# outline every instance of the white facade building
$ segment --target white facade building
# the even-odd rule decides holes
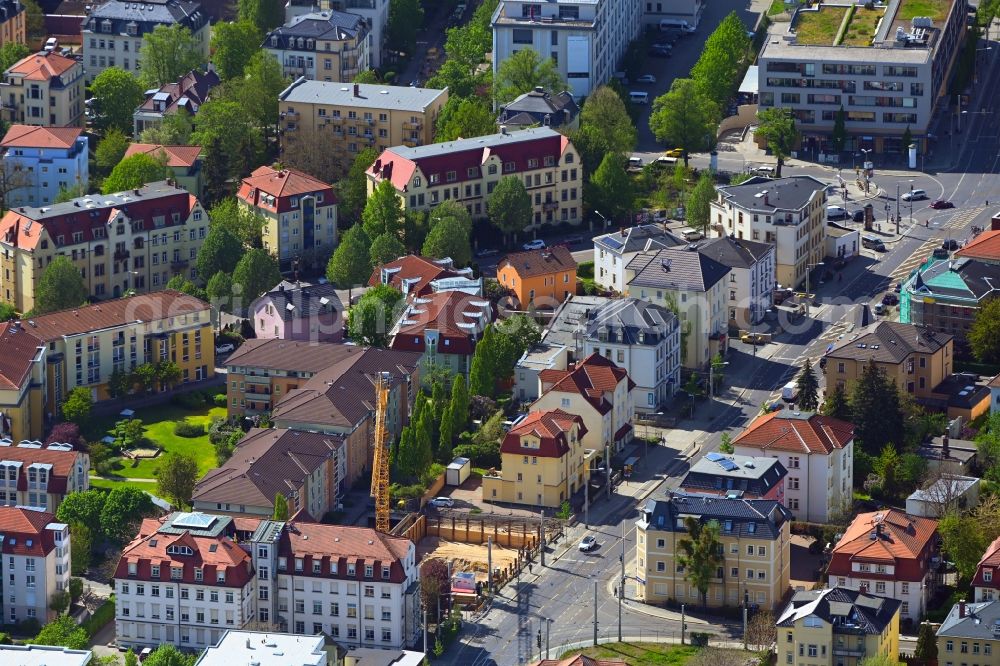
[[[639,252],[686,245],[686,241],[654,224],[648,224],[628,228],[594,237],[594,281],[604,289],[623,293],[627,287],[625,279],[625,267]]]
[[[0,578],[3,582],[3,592],[0,604],[4,623],[11,624],[34,618],[43,625],[55,618],[56,612],[49,608],[52,597],[57,592],[68,591],[71,571],[70,562],[70,534],[68,525],[56,522],[52,513],[29,508],[2,506],[0,510],[0,532],[2,559],[0,563]]]
[[[776,283],[775,250],[773,245],[726,236],[698,243],[698,252],[703,254],[729,267],[725,297],[729,321],[740,328],[747,328],[762,321],[766,311],[772,304],[773,290]]]
[[[235,664],[255,664],[259,666],[328,666],[331,656],[326,650],[326,638],[319,635],[297,635],[282,633],[230,630],[214,645],[209,647],[202,653],[195,666],[231,666]],[[336,647],[331,644],[331,650],[335,653]]]
[[[30,645],[0,645],[0,663],[21,666],[86,666],[92,662],[93,654],[91,650],[74,650],[60,646]]]

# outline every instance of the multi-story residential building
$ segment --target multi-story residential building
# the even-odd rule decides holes
[[[51,204],[62,190],[79,188],[83,191],[89,190],[88,137],[82,134],[82,129],[70,127],[44,127],[25,125],[12,125],[0,143],[0,148],[3,152],[3,167],[9,190],[6,196],[6,204],[8,208]]]
[[[113,372],[125,372],[145,363],[175,362],[181,372],[181,383],[206,380],[214,376],[215,358],[211,309],[208,303],[172,289],[150,294],[133,296],[38,316],[30,320],[26,329],[47,345],[47,367],[48,411],[56,414],[65,397],[76,387],[87,387],[96,401],[110,398],[108,384]]]
[[[567,130],[577,129],[579,122],[579,107],[569,91],[550,93],[542,87],[535,87],[534,89],[521,95],[510,102],[500,107],[500,114],[497,120],[497,125],[506,127],[509,132],[537,126],[546,126]]]
[[[420,353],[421,375],[429,383],[435,369],[468,377],[476,344],[493,318],[493,307],[489,299],[460,291],[444,291],[424,296],[418,296],[411,299],[390,331],[390,349]]]
[[[384,179],[392,182],[405,210],[424,211],[452,198],[463,204],[474,219],[484,219],[487,214],[487,202],[500,178],[514,176],[522,180],[532,200],[533,217],[528,229],[559,222],[582,223],[582,167],[578,153],[568,138],[547,126],[514,132],[503,131],[499,134],[414,147],[396,146],[384,151],[367,172],[369,194]]]
[[[263,216],[266,222],[262,230],[263,248],[277,258],[282,268],[290,267],[294,258],[307,250],[331,253],[337,244],[337,199],[330,185],[294,169],[275,169],[265,165],[254,170],[250,176],[243,179],[237,195],[238,202],[246,208]],[[252,299],[259,294],[251,294]]]
[[[256,339],[275,338],[279,339],[318,342],[341,342],[346,322],[344,315],[345,310],[337,291],[331,283],[315,284],[298,282],[292,283],[284,281],[252,302],[250,308]]]
[[[195,666],[230,666],[234,663],[253,663],[259,666],[331,666],[331,656],[326,636],[321,635],[307,636],[285,633],[231,630],[227,630],[215,645],[208,646],[195,663]]]
[[[848,509],[853,497],[854,428],[852,424],[838,419],[810,412],[796,412],[785,409],[759,416],[733,442],[735,453],[739,455],[776,457],[788,472],[784,489],[784,503],[798,520],[826,524],[834,516]]]
[[[950,259],[938,259],[933,257],[916,269],[902,286],[900,296],[899,321],[925,327],[931,330],[953,336],[955,351],[960,354],[970,354],[967,338],[970,329],[984,303],[995,296],[994,291],[1000,287],[1000,265],[965,257]]]
[[[684,603],[704,603],[714,607],[753,604],[770,609],[780,604],[790,586],[790,535],[791,513],[776,500],[744,499],[670,493],[666,497],[649,499],[641,509],[637,527],[635,574],[637,582],[637,598],[647,603],[661,603],[671,600]],[[723,558],[703,600],[695,585],[688,580],[683,567],[677,563],[681,540],[689,538],[687,517],[702,523],[718,522]]]
[[[3,557],[0,569],[5,584],[0,605],[5,623],[13,624],[33,618],[43,624],[55,619],[57,613],[49,607],[54,593],[68,591],[71,571],[71,539],[69,526],[55,521],[54,513],[27,507],[0,506],[0,532],[3,536],[0,552]]]
[[[683,492],[749,499],[770,499],[785,505],[784,484],[788,472],[777,458],[760,456],[726,455],[714,452],[710,452],[691,466],[679,487]]]
[[[493,68],[495,76],[501,64],[517,52],[526,48],[554,61],[563,80],[567,81],[574,98],[586,97],[597,87],[610,81],[631,42],[640,35],[642,7],[640,0],[613,1],[609,0],[560,0],[550,3],[536,3],[529,0],[502,0],[492,16],[493,38]]]
[[[302,76],[309,80],[349,83],[353,81],[360,72],[368,70],[371,66],[372,41],[366,20],[357,14],[331,10],[297,15],[285,24],[273,30],[264,37],[263,48],[274,56],[282,66],[284,76],[293,79]]]
[[[895,382],[899,391],[911,394],[918,400],[931,398],[935,387],[952,374],[954,356],[952,336],[914,325],[882,320],[855,331],[852,335],[837,343],[824,357],[823,369],[830,387],[837,385],[847,388],[860,378],[865,367],[871,364],[883,370],[888,378]]]
[[[576,274],[577,264],[568,248],[564,246],[555,247],[509,254],[499,261],[497,268],[497,279],[500,284],[511,291],[523,310],[532,307],[544,309],[554,309],[576,293],[577,278]]]
[[[389,46],[386,42],[385,33],[387,28],[390,2],[386,0],[289,0],[285,5],[285,20],[288,24],[295,16],[322,11],[333,10],[361,16],[366,22],[370,37],[370,67],[377,69],[382,68],[384,54],[388,52]]]
[[[838,587],[824,589],[797,591],[779,616],[777,622],[777,663],[794,665],[856,666],[866,659],[878,657],[897,658],[899,654],[900,600]]]
[[[92,663],[93,654],[92,650],[76,650],[58,646],[36,645],[0,645],[0,662],[4,663],[52,666],[87,666]]]
[[[418,146],[432,143],[438,115],[448,98],[448,90],[444,90],[374,84],[347,84],[310,80],[300,77],[279,95],[279,127],[282,131],[282,151],[296,151],[312,145],[322,145],[329,155],[334,173],[345,174],[359,151],[371,146],[381,153],[391,146],[404,145]]]
[[[82,45],[88,86],[96,76],[109,67],[118,67],[138,76],[140,53],[145,35],[151,32],[159,25],[181,25],[192,33],[198,53],[207,61],[209,54],[210,31],[209,18],[202,10],[200,3],[192,0],[148,0],[143,3],[134,3],[121,0],[110,0],[90,10],[82,25]]]
[[[726,300],[730,324],[744,329],[763,322],[765,312],[773,303],[773,291],[776,281],[775,246],[766,243],[736,238],[732,236],[725,236],[698,243],[698,252],[706,255],[729,268]]]
[[[737,239],[763,242],[775,246],[775,275],[777,282],[787,287],[797,287],[825,256],[826,185],[812,176],[792,176],[778,179],[754,177],[738,185],[718,187],[718,199],[712,201],[710,227],[713,236],[733,236]]]
[[[0,87],[0,101],[3,119],[7,122],[27,125],[58,127],[83,127],[84,91],[84,66],[77,60],[51,52],[42,51],[23,58],[4,72],[4,80]]]
[[[224,630],[244,628],[256,618],[256,583],[252,558],[233,538],[233,519],[225,516],[175,512],[162,519],[144,519],[136,538],[124,548],[114,574],[116,633],[120,644],[138,650],[167,643],[192,649],[200,649],[217,643]]]
[[[38,440],[43,438],[48,395],[46,364],[47,347],[40,337],[28,332],[19,322],[0,322],[0,346],[3,350],[0,361],[0,437],[13,441]]]
[[[45,267],[57,256],[67,257],[79,268],[90,296],[96,299],[117,298],[129,292],[152,292],[164,288],[172,276],[197,277],[193,263],[207,233],[208,216],[197,198],[169,181],[160,181],[121,193],[90,195],[45,207],[24,207],[8,210],[0,222],[0,300],[12,304],[19,313],[35,308],[35,289]]]
[[[571,352],[576,348],[576,344],[572,347],[557,341],[549,341],[544,339],[525,352],[516,364],[513,390],[519,401],[532,401],[538,398],[540,387],[539,374],[545,370],[555,370],[562,371],[566,369],[571,361]],[[542,335],[551,330],[548,326]]]
[[[975,602],[992,601],[1000,598],[1000,538],[996,538],[988,547],[979,562],[971,583],[974,593]]]
[[[229,460],[206,473],[194,488],[192,506],[194,510],[229,515],[244,515],[267,519],[274,515],[274,503],[277,495],[285,496],[290,516],[303,509],[318,519],[337,508],[342,490],[341,483],[346,473],[344,444],[342,436],[283,429],[255,429],[242,438]]]
[[[790,22],[773,23],[759,56],[759,108],[790,108],[802,133],[802,149],[811,155],[838,155],[834,137],[838,114],[842,113],[847,138],[840,150],[856,153],[861,150],[874,150],[875,155],[907,152],[900,139],[907,127],[924,153],[931,121],[940,103],[949,100],[946,89],[965,36],[968,6],[964,0],[941,2],[930,9],[903,1],[845,15],[842,7],[826,6],[796,7]],[[837,31],[843,22],[846,31]]]
[[[447,290],[448,286],[459,283],[458,278],[463,278],[471,282],[473,273],[471,268],[456,269],[451,259],[433,259],[410,254],[374,268],[368,286],[389,285],[397,289],[406,297],[420,297]]]
[[[634,412],[631,392],[634,386],[626,371],[605,357],[595,353],[565,370],[546,370],[539,373],[540,396],[531,406],[531,411],[547,411],[559,409],[578,415],[583,419],[584,429],[581,442],[585,448],[603,451],[606,458],[608,447],[613,454],[619,452],[632,438],[632,420]]]
[[[484,501],[504,502],[547,507],[558,507],[575,495],[577,491],[584,488],[589,478],[589,462],[596,452],[592,449],[585,449],[582,443],[586,430],[581,416],[558,409],[546,411],[533,411],[513,426],[504,437],[500,449],[502,469],[496,474],[483,476],[482,495]]]
[[[713,356],[726,351],[728,327],[727,291],[729,267],[697,251],[696,246],[645,251],[636,255],[625,267],[626,295],[660,305],[678,313],[682,334],[686,337],[681,358],[683,367],[696,370],[705,367]]]
[[[639,252],[687,245],[687,241],[671,233],[659,225],[647,224],[622,229],[616,232],[607,233],[594,238],[594,281],[603,288],[621,293],[626,292],[625,268]]]
[[[6,472],[0,480],[0,505],[29,507],[54,513],[64,498],[71,493],[89,490],[89,453],[73,449],[73,444],[61,443],[43,446],[37,442],[23,441],[15,445],[10,440],[0,440],[0,470]]]
[[[911,516],[897,509],[889,508],[874,512],[858,514],[833,549],[828,569],[829,583],[901,600],[900,616],[916,622],[923,616],[928,600],[933,597],[941,576],[937,571],[940,564],[939,539],[937,531],[937,521],[929,518]]]
[[[996,666],[1000,661],[1000,601],[991,600],[981,603],[973,603],[959,602],[952,607],[936,632],[937,640],[938,662],[944,666],[954,666],[972,661],[983,666]]]
[[[154,159],[165,160],[166,165],[177,185],[200,199],[202,197],[203,181],[201,146],[168,146],[156,144],[131,143],[125,153],[124,158],[141,153],[151,155]]]
[[[4,0],[0,5],[0,46],[10,43],[27,44],[25,6],[18,0]]]
[[[968,258],[992,264],[1000,264],[1000,229],[992,229],[982,232],[952,254],[956,258]]]
[[[208,99],[213,88],[219,85],[221,81],[217,73],[210,67],[207,71],[192,70],[175,81],[145,92],[145,99],[135,111],[133,116],[134,134],[137,138],[145,129],[158,127],[166,116],[183,112],[193,119],[199,109]]]

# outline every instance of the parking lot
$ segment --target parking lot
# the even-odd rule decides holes
[[[478,474],[473,474],[460,486],[446,486],[438,493],[438,497],[450,497],[454,502],[454,506],[447,509],[448,512],[460,511],[472,512],[478,508],[478,513],[517,517],[531,517],[538,516],[538,513],[522,507],[510,505],[499,505],[482,500],[482,479]],[[433,506],[428,509],[434,511]]]

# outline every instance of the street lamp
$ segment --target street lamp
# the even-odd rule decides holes
[[[714,363],[710,363],[709,370],[709,378],[710,400],[714,400],[714,372],[716,364]],[[718,365],[720,365],[720,367],[729,365],[730,363],[728,361],[724,361]]]
[[[868,149],[860,148],[861,152],[864,153],[865,157],[862,167],[864,174],[865,190],[865,194],[867,194],[869,190],[869,175],[868,164],[873,164],[870,160],[870,155],[873,151],[873,149]]]
[[[909,216],[910,224],[913,225],[913,179],[909,179],[910,186],[910,190],[909,205],[910,209]],[[898,233],[898,227],[897,229],[897,235]]]
[[[597,215],[603,220],[605,229],[605,231],[608,227],[608,221],[605,217],[605,216],[595,209],[594,212]]]

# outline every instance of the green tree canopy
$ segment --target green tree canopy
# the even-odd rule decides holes
[[[101,530],[104,536],[120,544],[126,542],[135,536],[137,526],[143,518],[155,514],[155,507],[149,494],[132,486],[122,486],[113,488],[108,494],[101,515],[100,522]]]
[[[126,135],[131,135],[134,128],[133,117],[136,108],[144,100],[142,84],[130,73],[117,67],[109,67],[95,77],[90,87],[96,109],[95,127],[102,131],[116,129]]]
[[[212,304],[222,311],[228,312],[232,312],[232,279],[229,273],[218,271],[209,280],[206,286],[206,295]]]
[[[47,623],[33,640],[29,641],[30,644],[59,646],[75,650],[87,650],[89,645],[89,637],[85,630],[69,616],[61,615],[56,619]]]
[[[69,524],[78,523],[84,525],[99,525],[100,516],[106,500],[106,493],[98,490],[87,490],[87,491],[68,493],[60,503],[56,512],[56,516],[60,522]]]
[[[435,136],[435,142],[442,142],[451,141],[461,138],[470,138],[492,134],[496,132],[496,117],[486,101],[477,97],[460,98],[454,97],[449,99],[438,118]]]
[[[595,172],[606,153],[630,154],[635,147],[637,138],[637,130],[622,99],[615,90],[607,86],[600,86],[587,97],[580,112],[579,129],[572,134],[574,145],[581,154],[581,159],[588,174]]]
[[[627,213],[632,204],[632,182],[626,171],[627,158],[623,154],[613,153],[606,153],[597,169],[593,174],[585,191],[591,208],[598,211],[609,220],[619,220]]]
[[[130,143],[128,138],[117,128],[111,128],[105,132],[105,135],[98,145],[95,152],[95,159],[97,167],[109,173],[124,157]]]
[[[849,398],[844,387],[837,383],[832,390],[828,390],[821,410],[824,415],[829,416],[850,422],[852,416]]]
[[[797,379],[797,387],[798,391],[797,404],[800,409],[804,411],[817,411],[819,404],[819,384],[810,360],[807,358],[804,363]]]
[[[356,224],[343,234],[337,247],[327,266],[326,276],[329,281],[340,288],[349,288],[367,283],[373,269],[370,256],[370,247],[371,243],[361,224]]]
[[[272,517],[273,520],[278,521],[286,521],[289,516],[289,504],[287,499],[281,492],[277,492],[275,496],[273,504],[274,506]]]
[[[247,307],[252,300],[273,287],[281,281],[281,276],[277,262],[272,256],[262,249],[254,248],[244,254],[237,264],[233,274],[234,294],[236,285],[240,286],[239,294],[244,301],[242,307]]]
[[[472,219],[468,211],[464,205],[453,199],[443,201],[436,206],[430,213],[429,218],[429,223],[432,228],[440,222],[444,220],[451,219],[459,223],[464,232],[467,236],[471,234],[473,226]]]
[[[551,58],[542,59],[534,49],[527,48],[516,52],[501,63],[494,78],[494,99],[496,104],[501,105],[512,101],[520,95],[539,87],[554,93],[566,90],[567,86],[560,74],[557,66]]]
[[[39,40],[44,37],[47,33],[45,26],[45,14],[36,0],[22,0],[21,3],[25,10],[26,20],[26,29],[28,40]]]
[[[914,658],[922,661],[925,663],[937,660],[938,655],[935,630],[930,622],[921,622],[916,645],[913,654]]]
[[[388,42],[408,54],[412,54],[416,44],[416,36],[423,24],[424,16],[424,10],[419,0],[390,0],[388,22],[386,28]]]
[[[990,542],[984,537],[984,533],[975,517],[971,515],[962,516],[953,513],[944,516],[938,523],[938,532],[942,539],[942,544],[950,562],[954,562],[961,579],[970,581],[974,575],[983,553]]]
[[[136,153],[120,161],[112,170],[110,174],[102,183],[102,193],[107,194],[125,191],[141,187],[152,182],[163,180],[169,177],[170,172],[165,163],[165,156],[161,154],[156,156],[144,153]]]
[[[701,93],[718,107],[723,106],[733,94],[742,76],[750,54],[751,41],[744,24],[734,10],[726,16],[705,42],[701,55],[691,71],[691,76]]]
[[[1000,359],[1000,298],[993,297],[987,300],[976,313],[976,317],[967,336],[968,343],[973,353],[978,360],[984,363],[997,363]]]
[[[340,198],[339,213],[340,219],[354,222],[359,221],[367,200],[367,177],[365,173],[373,164],[379,155],[373,147],[366,147],[356,155],[346,177],[337,184],[337,190]]]
[[[227,178],[247,175],[259,162],[259,156],[263,150],[263,135],[252,114],[238,102],[225,99],[214,99],[203,104],[195,118],[195,130],[190,140],[197,145],[206,146],[206,172],[209,166],[209,157],[207,146],[216,145],[218,157],[213,156],[212,161],[213,168],[218,169],[221,174],[212,181],[223,181]],[[220,188],[221,182],[213,186],[213,190]]]
[[[887,444],[900,442],[904,432],[904,419],[897,388],[894,382],[887,377],[884,371],[875,364],[867,364],[859,380],[854,384],[850,399],[851,411],[851,421],[855,426],[855,438],[863,450],[871,455],[878,455]]]
[[[31,52],[27,45],[14,41],[6,41],[0,48],[0,71],[5,71],[22,59],[28,56]]]
[[[795,119],[790,109],[778,107],[771,107],[757,111],[758,126],[756,136],[766,139],[768,147],[777,160],[776,177],[780,178],[783,165],[795,146],[798,136]]]
[[[234,196],[223,200],[211,208],[209,216],[213,227],[218,226],[225,228],[246,247],[261,247],[262,242],[261,235],[267,221],[263,216],[247,207],[239,205]]]
[[[705,170],[701,174],[687,201],[686,215],[691,227],[699,230],[707,236],[710,221],[711,203],[716,197],[715,180],[711,171]]]
[[[42,273],[35,291],[35,302],[33,312],[39,314],[80,306],[85,302],[89,294],[79,269],[67,257],[60,255],[54,258],[51,263],[46,266]]]
[[[452,423],[452,432],[456,437],[465,430],[468,425],[470,418],[470,397],[464,374],[458,373],[452,382],[452,387],[449,405],[449,413]]]
[[[390,233],[384,233],[373,239],[370,248],[370,258],[372,266],[381,265],[393,261],[406,254],[406,249],[402,242],[396,234]]]
[[[237,102],[253,120],[256,127],[265,132],[272,127],[276,127],[278,120],[278,96],[290,81],[284,76],[281,64],[273,54],[263,49],[258,49],[247,62],[242,78],[230,80],[223,89],[223,99]]]
[[[353,79],[353,83],[372,84],[378,84],[382,83],[382,80],[378,73],[375,69],[367,69],[358,73]]]
[[[202,203],[207,207],[213,205],[230,193],[230,186],[228,182],[230,166],[226,162],[226,157],[220,136],[211,133],[200,137],[206,140],[203,144],[203,165],[204,179]]]
[[[684,150],[685,165],[687,165],[690,152],[707,149],[714,140],[715,128],[719,118],[719,108],[717,104],[700,91],[692,79],[675,79],[669,91],[655,100],[649,122],[649,126],[658,141],[678,146]]]
[[[240,241],[226,226],[211,224],[207,236],[198,251],[196,261],[197,272],[199,276],[213,276],[220,272],[232,274],[236,267],[243,252],[243,247]]]
[[[177,506],[181,508],[190,505],[194,487],[198,479],[198,465],[193,456],[187,454],[173,452],[168,454],[160,466],[157,478],[157,487],[160,494],[169,498]]]
[[[220,77],[223,81],[243,76],[245,68],[253,55],[259,50],[263,35],[255,23],[247,19],[234,22],[218,22],[213,26],[212,35],[213,62],[216,67]]]
[[[184,109],[179,109],[175,112],[168,114],[155,126],[148,127],[142,131],[139,140],[143,143],[166,146],[179,145],[189,145],[194,129],[193,117]]]
[[[389,285],[379,285],[370,289],[350,311],[348,330],[353,341],[357,344],[365,346],[386,347],[388,343],[388,334],[395,321],[395,309],[402,299],[402,293]]]
[[[193,666],[199,655],[194,653],[190,654],[186,654],[181,652],[174,646],[170,644],[162,644],[143,662],[143,666]]]
[[[398,235],[402,227],[403,219],[403,213],[402,204],[391,181],[386,178],[377,185],[365,204],[362,217],[365,232],[372,240],[385,233]]]
[[[81,523],[69,523],[71,542],[71,573],[76,576],[83,575],[87,570],[90,564],[94,539],[92,529]]]
[[[497,184],[492,194],[487,201],[487,209],[490,221],[506,236],[522,232],[531,224],[533,211],[530,196],[527,192],[521,179],[515,176],[504,176]]]
[[[176,82],[180,77],[203,64],[204,60],[201,49],[189,29],[179,23],[156,25],[153,31],[144,35],[139,55],[139,60],[142,82],[148,88],[158,88],[166,84]]]
[[[843,106],[840,106],[836,113],[834,120],[834,125],[831,134],[831,141],[837,153],[842,151],[847,140],[846,119],[846,112]]]
[[[195,297],[201,300],[206,300],[207,295],[204,289],[195,284],[192,280],[188,279],[183,274],[175,274],[167,283],[166,288],[175,290]]]
[[[423,244],[422,253],[425,256],[438,259],[449,257],[459,266],[468,264],[472,258],[472,252],[467,228],[455,217],[448,216],[434,223]]]
[[[678,542],[680,551],[677,555],[677,564],[684,569],[684,578],[700,592],[703,604],[707,606],[707,595],[709,584],[715,579],[717,568],[724,562],[721,553],[722,545],[719,539],[720,529],[717,520],[703,523],[696,517],[688,516],[683,521],[688,534]]]

